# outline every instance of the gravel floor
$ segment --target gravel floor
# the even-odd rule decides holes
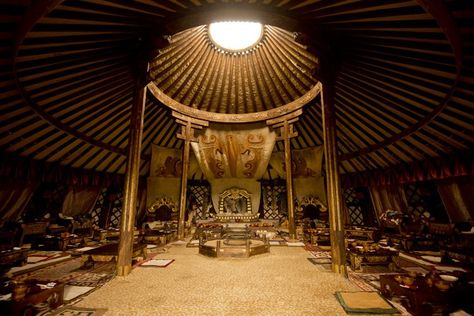
[[[167,253],[159,254],[157,258],[176,260],[166,268],[135,268],[128,277],[117,277],[79,302],[76,306],[108,309],[107,315],[346,315],[333,295],[336,290],[358,290],[349,281],[330,272],[322,272],[307,260],[308,254],[302,247],[271,247],[271,253],[244,259],[213,259],[198,254],[198,248],[187,248],[183,245],[171,247]]]

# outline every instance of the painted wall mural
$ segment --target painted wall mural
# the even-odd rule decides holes
[[[198,143],[192,143],[192,148],[205,176],[207,179],[230,178],[243,178],[256,179],[261,178],[269,162],[275,141],[275,133],[265,126],[259,125],[250,125],[246,124],[238,127],[232,126],[232,130],[228,125],[214,125],[207,129],[200,135],[198,135]]]

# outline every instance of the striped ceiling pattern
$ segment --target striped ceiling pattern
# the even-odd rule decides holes
[[[221,113],[247,113],[280,106],[304,94],[317,80],[311,76],[318,61],[311,52],[313,47],[328,47],[337,74],[334,82],[341,171],[348,173],[388,167],[402,163],[428,159],[448,153],[461,153],[472,149],[474,112],[474,1],[460,0],[347,0],[343,1],[323,0],[234,0],[163,0],[80,0],[14,1],[0,0],[0,149],[5,152],[79,168],[116,173],[125,172],[127,141],[136,65],[143,45],[151,45],[156,53],[151,64],[151,79],[170,96],[189,106]],[[280,19],[268,19],[263,43],[244,59],[216,51],[207,39],[205,22],[200,17],[226,9],[243,9]],[[176,136],[178,128],[167,109],[150,96],[146,105],[141,174],[147,175],[152,144],[180,149],[182,143]],[[304,108],[304,114],[296,125],[299,136],[291,140],[294,149],[322,145],[321,109],[317,99]],[[309,43],[296,44],[292,31],[303,32],[309,36]],[[180,40],[163,43],[163,36],[178,33]],[[214,80],[221,73],[223,80]],[[263,80],[252,82],[259,75]]]
[[[158,87],[174,100],[191,107],[210,112],[239,114],[256,112],[268,110],[290,103],[305,94],[318,81],[311,75],[317,71],[318,59],[307,51],[305,47],[296,42],[292,33],[273,26],[265,26],[263,37],[252,50],[241,53],[231,52],[220,49],[211,43],[206,26],[199,26],[181,32],[170,38],[171,44],[159,52],[156,58],[151,61],[150,76]]]

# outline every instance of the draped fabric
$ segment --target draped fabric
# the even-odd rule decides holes
[[[152,157],[150,169],[150,177],[163,177],[178,178],[181,176],[182,168],[182,154],[181,150],[163,147],[152,145]]]
[[[323,146],[316,147],[299,150],[292,150],[292,174],[295,198],[301,202],[303,198],[311,196],[318,197],[326,205],[326,196],[324,184],[324,178],[321,173],[322,168]],[[284,157],[284,153],[280,152],[277,152],[272,154],[270,161],[271,168],[281,178],[286,179],[286,175]]]
[[[150,171],[150,177],[148,177],[147,182],[148,194],[146,198],[146,207],[149,207],[156,201],[163,198],[170,199],[176,206],[179,204],[182,167],[182,151],[178,149],[165,148],[153,145],[152,148],[152,155]]]
[[[269,129],[269,127],[259,124],[247,124],[239,126],[233,126],[216,124],[204,130],[204,133],[198,136],[198,142],[192,143],[192,148],[204,174],[208,180],[224,178],[235,178],[260,179],[263,175],[268,165],[274,146],[276,137],[274,132]]]
[[[458,178],[452,178],[438,183],[438,191],[449,216],[451,222],[455,223],[457,222],[472,221],[474,218],[474,177],[460,177]]]
[[[375,186],[369,187],[369,190],[374,209],[378,217],[384,212],[388,210],[398,211],[405,212],[407,208],[407,203],[403,188],[401,185],[390,185],[386,186]]]
[[[291,151],[292,157],[292,174],[293,178],[308,178],[321,176],[323,153],[323,146],[318,146],[316,147]],[[271,154],[270,165],[281,178],[286,178],[284,155],[284,152],[276,152]]]
[[[32,160],[24,157],[19,157],[4,153],[0,153],[0,177],[7,179],[12,179],[27,183],[62,183],[68,185],[99,186],[103,186],[122,185],[124,179],[124,175],[120,174],[103,173],[89,170],[84,170],[67,167],[52,163],[48,163],[41,161]]]
[[[37,185],[33,183],[12,183],[9,181],[0,181],[0,226],[2,226],[4,222],[9,221],[16,221],[20,217],[31,198]]]
[[[213,124],[198,135],[198,141],[191,144],[195,155],[203,173],[211,186],[211,195],[215,210],[218,209],[219,196],[223,191],[233,187],[244,189],[251,193],[252,211],[257,212],[259,208],[261,191],[260,184],[257,180],[261,179],[267,168],[274,146],[276,139],[275,132],[268,127],[262,124],[245,124],[234,126],[227,125]]]
[[[99,196],[101,191],[101,187],[87,187],[77,186],[72,185],[68,189],[62,205],[61,212],[64,216],[74,216],[83,214],[88,213],[94,207],[97,200]]]
[[[423,181],[447,179],[453,177],[474,176],[474,164],[473,153],[467,153],[463,155],[443,157],[422,161],[418,161],[408,165],[400,165],[392,168],[354,174],[345,174],[340,177],[344,188],[359,187],[361,186],[366,187],[393,185]]]

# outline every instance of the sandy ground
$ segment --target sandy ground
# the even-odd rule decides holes
[[[214,259],[199,255],[197,248],[188,248],[181,245],[171,247],[167,253],[160,254],[155,258],[176,259],[173,263],[165,268],[135,268],[128,277],[117,277],[79,302],[76,306],[108,309],[107,315],[346,315],[333,295],[337,290],[358,290],[349,281],[330,272],[322,271],[305,259],[310,255],[301,247],[271,247],[271,253],[244,259]]]

